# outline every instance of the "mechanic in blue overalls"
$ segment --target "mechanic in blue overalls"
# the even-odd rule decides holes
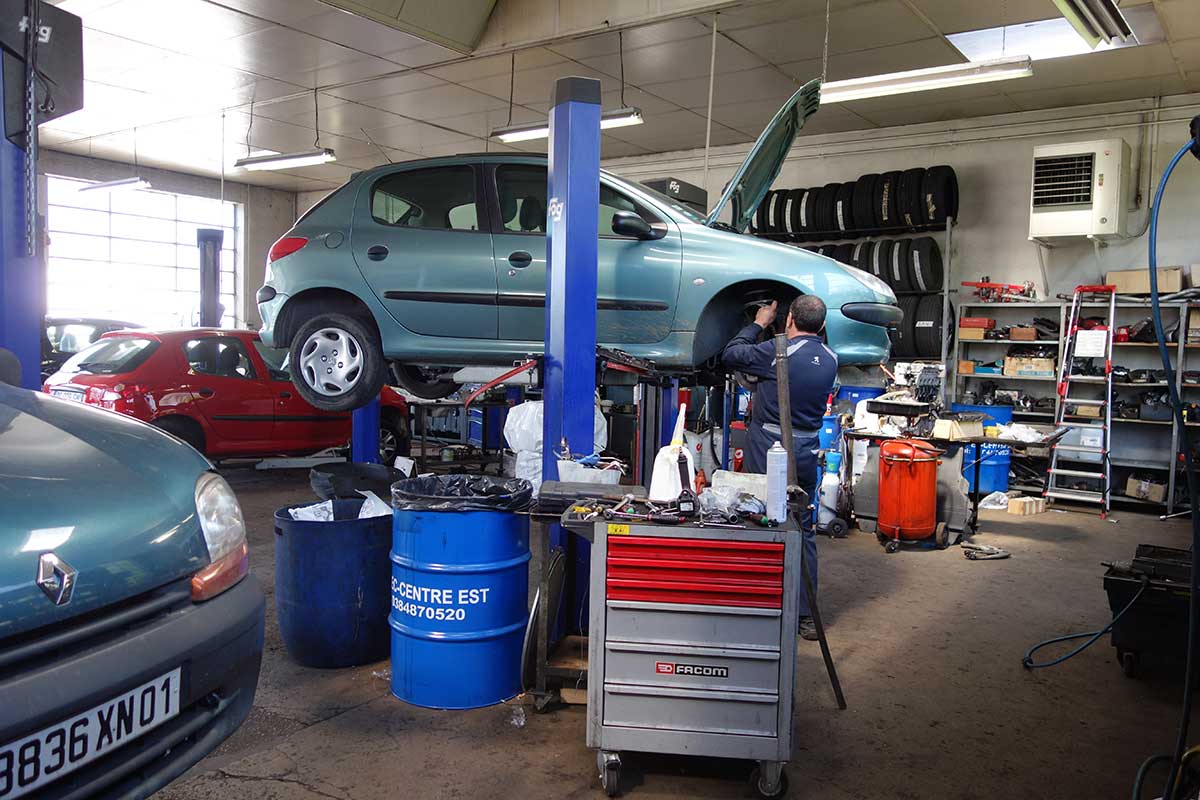
[[[821,336],[825,326],[826,308],[822,300],[812,295],[800,295],[789,305],[785,329],[788,340],[789,384],[797,481],[815,503],[820,429],[830,393],[837,380],[838,358],[823,342]],[[741,330],[724,349],[722,360],[727,368],[758,377],[753,399],[753,409],[744,458],[745,472],[766,473],[766,452],[781,436],[777,382],[775,378],[775,353],[773,340],[758,343],[759,334],[776,320],[777,302],[759,308],[753,322]],[[807,561],[815,593],[817,582],[817,546],[811,515],[802,515],[803,558]],[[817,640],[807,594],[802,585],[799,598],[799,635],[806,640]]]

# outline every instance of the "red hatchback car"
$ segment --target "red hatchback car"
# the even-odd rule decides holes
[[[72,357],[44,383],[44,392],[123,413],[172,433],[212,459],[312,453],[348,443],[351,430],[350,414],[319,411],[297,395],[282,362],[287,351],[267,349],[256,333],[242,330],[191,329],[166,331],[129,330],[109,333]],[[391,464],[395,456],[409,453],[408,402],[397,392],[386,385],[382,391],[380,446],[382,463]]]

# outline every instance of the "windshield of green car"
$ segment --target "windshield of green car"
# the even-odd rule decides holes
[[[637,188],[653,197],[655,199],[683,216],[689,221],[699,224],[705,224],[706,217],[692,208],[683,204],[672,198],[641,183],[637,183]]]

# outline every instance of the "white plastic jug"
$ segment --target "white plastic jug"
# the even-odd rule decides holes
[[[689,478],[689,489],[695,490],[695,467],[691,452],[684,444],[684,426],[686,411],[686,404],[681,404],[671,442],[668,446],[661,447],[655,459],[648,497],[650,501],[657,503],[666,503],[675,501],[679,496],[683,488],[681,481],[679,462],[680,453],[684,453],[687,463],[687,471]]]
[[[840,495],[840,478],[838,474],[836,465],[831,469],[827,469],[823,477],[818,491],[819,499],[817,523],[822,529],[828,526],[838,515]]]

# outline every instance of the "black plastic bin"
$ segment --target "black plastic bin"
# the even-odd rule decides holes
[[[312,504],[307,503],[278,509],[275,514],[275,605],[282,639],[291,658],[301,665],[322,668],[348,667],[386,659],[389,652],[390,564],[389,555],[392,533],[392,514],[358,520],[357,516],[364,499],[333,501],[335,520],[326,522],[293,520],[288,510]]]

